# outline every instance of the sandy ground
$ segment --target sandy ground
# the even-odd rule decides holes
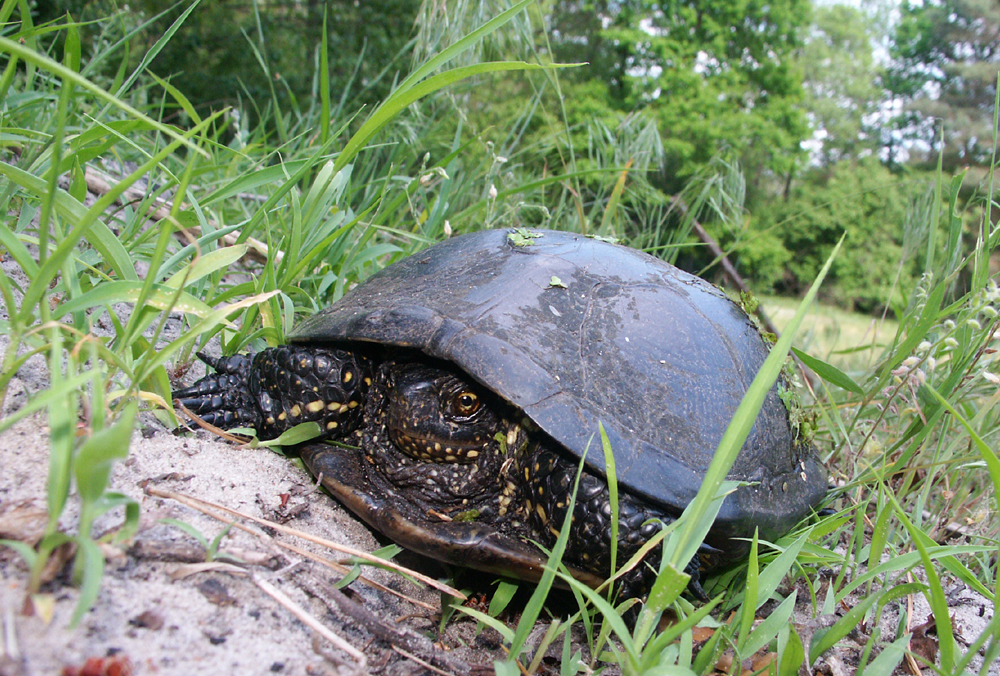
[[[138,536],[127,546],[105,548],[109,561],[98,601],[76,629],[68,626],[78,595],[65,570],[43,589],[54,603],[50,617],[22,615],[26,569],[7,550],[0,565],[5,622],[13,623],[20,660],[10,660],[0,673],[53,674],[94,657],[127,656],[137,673],[179,674],[212,673],[276,674],[336,673],[336,661],[357,666],[357,660],[322,640],[314,650],[314,633],[257,586],[257,578],[276,587],[341,637],[367,654],[367,670],[401,674],[424,672],[419,664],[388,649],[384,640],[373,644],[374,631],[322,597],[341,575],[277,547],[273,541],[234,530],[223,540],[221,551],[253,564],[184,575],[191,562],[205,562],[205,552],[196,539],[161,521],[172,518],[189,524],[211,540],[226,525],[176,501],[148,495],[151,488],[191,495],[259,517],[280,520],[285,514],[298,512],[287,525],[370,551],[380,546],[372,534],[323,493],[314,491],[309,476],[288,459],[268,451],[253,451],[199,437],[179,438],[160,431],[149,438],[137,433],[129,459],[114,470],[113,487],[140,502],[142,514]],[[436,629],[436,613],[355,582],[346,598],[405,634],[410,644],[453,673],[500,656],[495,632],[473,636],[472,623],[464,620],[434,643],[423,635]],[[47,448],[44,423],[31,418],[0,437],[0,502],[7,536],[35,532],[43,526]],[[439,594],[419,589],[398,576],[366,567],[364,575],[438,608]],[[123,518],[119,511],[101,520],[96,530],[117,528]],[[278,534],[275,539],[320,551],[296,538]],[[63,520],[69,530],[75,521],[76,510],[71,506]]]

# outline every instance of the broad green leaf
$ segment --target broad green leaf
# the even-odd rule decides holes
[[[797,561],[800,552],[812,533],[811,527],[792,543],[759,574],[758,581],[757,608],[770,599]]]
[[[852,379],[845,373],[836,367],[796,348],[792,347],[791,350],[805,365],[826,381],[843,389],[862,396],[865,396],[864,390]]]
[[[611,533],[610,570],[613,574],[617,569],[617,550],[619,538],[619,500],[617,472],[614,453],[603,424],[599,422],[599,431],[605,463],[605,469],[609,492],[609,500],[611,507]],[[609,600],[614,590],[609,586]],[[683,581],[686,588],[687,581]]]
[[[6,547],[12,549],[22,558],[29,568],[33,568],[36,563],[38,555],[34,548],[29,545],[25,542],[7,539],[0,539],[0,547]]]
[[[746,657],[754,654],[777,637],[780,630],[787,625],[794,611],[797,593],[793,591],[765,620],[754,627],[741,647],[741,655]]]
[[[228,246],[213,250],[203,254],[191,264],[190,269],[186,268],[174,274],[164,282],[164,286],[174,289],[180,288],[181,284],[190,284],[208,275],[232,265],[244,256],[249,248],[245,243],[232,246]]]
[[[672,563],[667,562],[661,569],[655,581],[647,600],[647,606],[656,613],[665,609],[682,594],[690,582],[691,576],[685,572],[677,570]]]
[[[788,637],[784,644],[784,650],[779,649],[779,655],[778,676],[797,676],[805,661],[805,651],[801,639],[796,632],[793,624],[788,625],[789,630]]]
[[[740,654],[751,654],[755,651],[743,649],[749,638],[755,618],[755,609],[764,601],[760,598],[758,582],[759,578],[758,555],[758,546],[759,542],[756,530],[751,544],[746,575],[744,598],[739,620],[739,630],[737,646]]]
[[[138,300],[143,288],[143,283],[130,281],[110,281],[101,284],[79,296],[62,303],[53,310],[52,315],[57,318],[85,309],[121,302],[134,303]],[[182,292],[178,295],[175,289],[162,285],[155,285],[146,301],[146,305],[161,311],[174,310],[204,318],[213,312],[212,308],[186,292]],[[173,302],[176,296],[177,302]]]
[[[488,610],[489,615],[496,618],[509,604],[518,590],[520,589],[520,584],[503,579],[499,579],[496,584],[496,588],[490,602]]]
[[[47,420],[49,428],[49,470],[47,484],[47,505],[49,520],[46,535],[53,535],[56,530],[68,497],[72,474],[72,454],[76,442],[75,429],[77,420],[76,415],[79,399],[78,387],[74,383],[74,376],[66,376],[76,370],[76,360],[72,355],[68,358],[64,353],[62,327],[54,326],[47,331],[49,338],[48,363],[51,380],[49,389],[36,398],[47,400]],[[97,370],[88,371],[86,380],[97,382]]]
[[[97,600],[99,594],[105,560],[99,545],[88,537],[77,537],[76,541],[78,549],[74,563],[74,576],[80,576],[80,595],[70,622],[70,627],[75,627]]]
[[[514,631],[509,628],[506,624],[487,614],[466,606],[458,606],[457,610],[474,618],[483,624],[496,630],[501,636],[505,642],[512,643],[514,639]]]
[[[74,466],[77,488],[83,502],[95,502],[105,490],[113,462],[127,457],[138,406],[132,401],[125,408],[122,414],[116,422],[95,432],[84,442],[75,459]]]
[[[306,442],[321,436],[323,431],[318,423],[314,421],[299,424],[288,430],[275,439],[261,442],[258,445],[262,447],[281,446],[292,446]]]

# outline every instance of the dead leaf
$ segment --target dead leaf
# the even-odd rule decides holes
[[[154,631],[161,629],[164,625],[164,620],[162,616],[154,611],[147,610],[129,620],[129,624],[137,627],[150,629]]]
[[[935,620],[933,615],[929,615],[925,623],[912,629],[912,636],[910,642],[910,650],[918,657],[924,660],[926,664],[936,664],[939,646],[937,636],[937,629]]]
[[[55,579],[74,557],[76,552],[76,543],[72,541],[67,541],[56,547],[51,554],[48,560],[43,568],[39,579],[41,584],[45,584]]]
[[[764,653],[759,653],[751,658],[751,672],[759,672],[767,668],[771,664],[776,662],[778,656],[776,652],[768,652]]]
[[[0,539],[8,539],[23,542],[33,547],[37,545],[44,535],[48,522],[48,511],[31,499],[9,506],[0,513]]]
[[[715,633],[715,629],[712,628],[695,626],[692,630],[692,636],[695,643],[703,643],[708,641]]]
[[[247,575],[247,571],[240,567],[235,565],[221,562],[205,562],[180,565],[169,574],[172,581],[176,581],[192,575],[204,572],[217,571],[226,572],[239,575]]]
[[[49,625],[54,616],[55,608],[55,596],[51,594],[45,594],[40,593],[30,595],[29,599],[26,600],[30,602],[31,609],[31,613],[40,618],[45,625]]]
[[[237,600],[229,594],[228,590],[217,578],[209,578],[202,581],[197,585],[197,589],[205,596],[208,601],[216,605],[222,606],[237,605]]]

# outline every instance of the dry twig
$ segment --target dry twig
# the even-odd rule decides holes
[[[115,180],[110,176],[91,167],[87,167],[85,171],[85,179],[89,193],[104,195],[111,191]],[[275,265],[280,263],[284,253],[280,251],[270,253],[267,244],[257,239],[248,237],[244,242],[248,247],[248,253],[261,260],[265,261],[273,257]],[[172,201],[156,197],[146,216],[155,221],[165,220],[169,218],[174,205]],[[147,198],[143,190],[133,186],[126,189],[118,200],[120,204],[141,203]],[[232,233],[222,237],[222,242],[228,246],[232,246],[238,243],[238,237]],[[201,233],[200,226],[194,226],[187,229],[196,235]],[[218,226],[213,222],[213,226]]]
[[[375,636],[391,645],[395,651],[422,666],[444,676],[469,673],[470,665],[437,648],[428,638],[390,625],[362,605],[352,600],[345,594],[329,583],[312,575],[299,575],[297,580],[304,589],[328,605],[332,602],[338,611],[353,623],[366,629]]]
[[[221,518],[209,510],[215,509],[245,519],[286,534],[296,536],[319,545],[396,571],[416,579],[429,586],[464,601],[467,597],[461,592],[446,584],[400,565],[390,560],[382,559],[362,550],[351,547],[296,529],[250,515],[231,508],[194,497],[161,489],[148,485],[144,490],[151,495],[174,500],[227,523],[232,520]],[[234,527],[256,535],[264,535],[242,524],[234,523]]]
[[[367,674],[367,657],[344,639],[334,633],[286,595],[256,574],[250,577],[256,585],[304,623],[332,644],[355,659],[357,674]]]

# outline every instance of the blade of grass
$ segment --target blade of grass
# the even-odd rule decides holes
[[[724,434],[717,451],[707,471],[702,485],[695,498],[685,511],[695,517],[705,513],[719,489],[752,427],[767,395],[774,382],[778,379],[791,346],[792,341],[844,241],[842,236],[799,306],[795,314],[776,343],[752,382]],[[675,537],[676,541],[670,548],[670,561],[676,569],[683,569],[689,562],[680,558],[692,549],[691,533],[681,528]]]
[[[431,77],[408,89],[393,95],[377,110],[372,115],[352,137],[336,160],[334,168],[338,171],[348,165],[378,131],[403,110],[416,101],[442,88],[472,76],[494,72],[540,70],[550,68],[570,67],[577,64],[560,64],[547,66],[517,62],[491,62],[468,66],[458,67]]]
[[[439,52],[416,69],[402,81],[397,89],[399,93],[406,92],[419,81],[487,36],[496,31],[515,17],[520,12],[531,4],[535,0],[523,0],[454,43]]]
[[[121,110],[130,116],[142,121],[166,136],[172,138],[178,143],[185,146],[190,150],[209,159],[208,153],[188,140],[185,134],[180,134],[175,128],[152,119],[122,100],[111,94],[73,70],[34,50],[5,37],[0,37],[0,52],[6,52],[47,71],[58,77],[66,83],[70,83],[88,92],[99,99]]]
[[[791,350],[805,365],[826,381],[843,389],[861,396],[865,394],[862,388],[848,375],[836,367],[830,364],[812,356],[792,346]]]

